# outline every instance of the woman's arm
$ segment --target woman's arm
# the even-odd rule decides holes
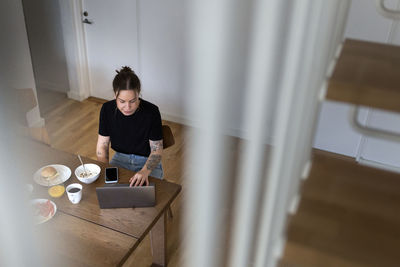
[[[98,135],[98,138],[96,150],[97,160],[105,163],[109,163],[109,148],[110,138],[111,137],[107,136]]]
[[[144,183],[149,184],[148,179],[148,177],[152,171],[156,168],[161,161],[163,149],[163,140],[154,141],[150,140],[150,144],[151,152],[145,164],[142,169],[133,176],[130,181],[130,185],[139,186],[143,185]]]
[[[149,171],[149,174],[156,168],[161,161],[162,154],[163,150],[163,140],[153,141],[150,140],[150,144],[151,152],[146,163],[144,167]]]

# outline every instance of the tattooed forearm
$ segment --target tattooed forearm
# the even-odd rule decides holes
[[[150,141],[150,145],[151,151],[152,152],[159,150],[161,150],[163,147],[163,141],[161,140],[157,141]]]
[[[109,159],[109,151],[110,137],[106,136],[102,136],[100,135],[99,134],[96,148],[96,152],[97,160],[107,163]]]
[[[155,154],[151,154],[148,159],[146,163],[146,168],[150,171],[154,170],[158,165],[161,161],[161,155]]]
[[[102,156],[108,158],[109,154],[107,150],[101,151],[99,151],[101,150],[97,151],[97,156],[102,157]]]

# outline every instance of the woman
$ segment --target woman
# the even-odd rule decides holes
[[[148,185],[148,176],[150,176],[162,179],[163,175],[163,170],[161,164],[161,159],[163,148],[161,115],[157,106],[139,97],[141,89],[140,80],[131,68],[125,66],[118,71],[113,81],[113,87],[115,99],[104,103],[100,111],[99,132],[97,146],[97,159],[108,164],[109,158],[109,143],[116,152],[110,163],[110,164],[137,172],[134,176],[130,178],[130,186],[135,186]]]

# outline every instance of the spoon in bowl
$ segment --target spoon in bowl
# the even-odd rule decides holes
[[[85,167],[81,158],[79,154],[78,157],[83,167],[84,171],[84,176],[87,177],[88,175],[86,171]]]

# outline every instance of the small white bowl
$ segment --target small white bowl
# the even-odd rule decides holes
[[[84,170],[82,165],[78,166],[75,170],[75,175],[79,181],[80,181],[83,183],[88,184],[92,183],[97,180],[100,174],[101,170],[101,169],[98,165],[91,163],[86,163],[88,164],[84,164],[86,171],[86,172],[90,174],[88,177],[84,177],[83,174],[84,174]]]

